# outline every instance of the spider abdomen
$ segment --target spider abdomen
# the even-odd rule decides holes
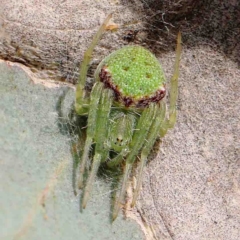
[[[159,102],[165,95],[165,79],[163,71],[160,64],[155,56],[151,52],[144,48],[139,46],[128,46],[114,52],[104,59],[99,65],[96,71],[96,79],[104,83],[105,87],[112,89],[114,92],[115,100],[119,102],[126,107],[134,106],[135,107],[143,107],[148,106],[150,102]]]

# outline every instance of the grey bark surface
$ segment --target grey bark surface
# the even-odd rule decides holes
[[[238,1],[166,1],[89,1],[42,1],[24,0],[18,3],[4,0],[0,3],[0,57],[4,60],[21,63],[32,71],[32,78],[36,80],[41,79],[48,83],[54,80],[69,82],[76,82],[80,63],[91,38],[109,12],[114,12],[113,22],[120,26],[115,32],[106,32],[96,49],[92,62],[94,66],[107,54],[123,45],[135,43],[140,44],[152,50],[158,57],[169,80],[172,72],[175,54],[173,50],[177,31],[181,29],[183,37],[183,50],[179,83],[178,119],[175,128],[169,132],[162,141],[154,159],[150,161],[145,170],[142,190],[135,209],[126,211],[127,215],[136,220],[141,226],[147,239],[200,240],[204,239],[235,240],[240,239],[240,152],[239,147],[240,125],[239,121],[240,103],[240,70],[239,17],[240,7]],[[9,167],[6,178],[11,175],[11,168]],[[136,36],[131,33],[137,29]]]

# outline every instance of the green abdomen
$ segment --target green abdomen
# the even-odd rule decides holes
[[[155,56],[149,51],[139,46],[129,46],[118,50],[114,52],[104,59],[99,65],[96,71],[96,78],[103,82],[106,87],[113,89],[116,99],[127,107],[132,106],[130,105],[142,107],[147,105],[151,102],[157,102],[161,100],[165,95],[165,81],[164,74],[162,70],[161,66]]]

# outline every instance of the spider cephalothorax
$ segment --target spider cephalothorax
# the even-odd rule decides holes
[[[75,108],[78,115],[87,115],[87,127],[85,144],[83,150],[78,183],[81,189],[84,185],[84,175],[88,159],[92,162],[91,169],[86,181],[85,189],[82,202],[82,207],[85,208],[90,195],[96,174],[101,163],[107,161],[107,166],[113,168],[124,162],[124,171],[120,191],[117,195],[113,210],[113,220],[117,217],[121,204],[123,203],[128,180],[132,169],[133,164],[138,157],[140,160],[139,172],[137,178],[137,186],[133,198],[132,206],[135,204],[141,184],[143,169],[145,165],[149,154],[157,138],[165,135],[168,129],[173,127],[176,121],[176,107],[178,83],[178,76],[181,47],[181,34],[178,35],[178,39],[177,50],[174,74],[170,82],[169,107],[167,115],[166,112],[166,101],[160,101],[164,97],[166,92],[165,87],[165,80],[162,68],[155,56],[150,52],[142,47],[138,46],[128,46],[114,52],[105,58],[99,65],[95,73],[95,82],[89,95],[86,92],[86,78],[88,67],[91,57],[94,48],[105,29],[108,22],[111,17],[109,15],[98,31],[88,49],[85,53],[80,73],[80,79],[77,87]]]

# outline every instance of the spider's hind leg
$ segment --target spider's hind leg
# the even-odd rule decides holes
[[[112,14],[109,14],[108,16],[100,27],[96,34],[94,36],[92,41],[90,45],[84,54],[83,61],[80,68],[80,73],[76,91],[76,99],[75,106],[76,112],[80,115],[86,115],[88,112],[89,99],[87,98],[85,88],[86,84],[87,72],[89,68],[89,64],[91,60],[93,51],[95,47],[96,46],[105,30],[108,23],[112,16]]]
[[[181,53],[182,49],[181,40],[181,34],[179,31],[177,38],[176,56],[175,60],[174,71],[173,75],[170,81],[170,91],[169,96],[170,94],[169,101],[169,117],[165,119],[165,120],[162,125],[160,131],[160,136],[162,137],[166,134],[168,129],[171,128],[173,128],[175,124],[177,116],[176,110],[176,106],[178,95],[178,85],[179,69]]]

